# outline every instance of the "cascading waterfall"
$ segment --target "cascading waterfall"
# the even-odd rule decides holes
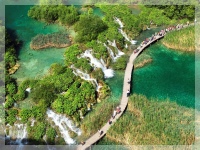
[[[25,124],[20,124],[16,123],[12,126],[8,125],[5,126],[8,127],[9,131],[9,134],[7,135],[6,136],[7,139],[10,139],[10,143],[13,144],[20,145],[24,145],[22,142],[23,139],[26,139],[28,134],[27,133],[27,129],[26,131],[27,125]]]
[[[114,19],[120,26],[119,30],[120,32],[127,41],[131,42],[131,44],[136,44],[137,42],[137,41],[130,39],[129,38],[126,33],[122,30],[123,28],[124,27],[122,22],[119,18],[115,17],[114,18]]]
[[[72,139],[69,134],[68,129],[68,128],[72,131],[78,134],[79,135],[81,135],[81,130],[75,126],[73,125],[72,121],[68,119],[68,118],[63,115],[59,114],[57,114],[51,110],[49,108],[46,113],[49,119],[50,117],[52,120],[55,124],[55,125],[59,127],[60,132],[64,139],[67,144],[74,144],[75,142],[76,141]]]
[[[114,61],[118,58],[122,56],[123,54],[124,56],[124,53],[118,49],[117,44],[116,46],[116,41],[114,39],[113,42],[112,42],[108,40],[109,45],[113,46],[116,50],[117,48],[117,53],[115,57],[114,56]]]
[[[73,73],[77,76],[79,76],[83,79],[88,81],[92,81],[92,83],[94,83],[96,87],[96,91],[98,92],[100,88],[99,84],[98,84],[96,79],[91,78],[89,74],[83,72],[79,69],[75,68],[72,64],[71,68],[73,69]]]
[[[93,66],[97,68],[101,68],[104,73],[104,77],[106,78],[110,78],[114,76],[114,71],[111,69],[107,69],[106,65],[101,63],[101,61],[95,58],[92,54],[92,50],[86,50],[82,55],[81,57],[86,58],[90,58],[90,62],[91,66]]]

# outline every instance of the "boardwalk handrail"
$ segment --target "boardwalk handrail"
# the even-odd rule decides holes
[[[136,49],[138,50],[137,53],[135,53],[133,52],[130,57],[125,70],[124,80],[123,87],[123,93],[119,107],[121,108],[121,113],[117,114],[114,119],[111,116],[110,121],[112,121],[112,122],[111,126],[108,122],[99,130],[104,132],[100,135],[99,132],[98,132],[93,135],[88,139],[85,141],[84,145],[78,145],[77,150],[84,150],[86,149],[98,141],[105,135],[108,130],[116,121],[123,113],[125,110],[127,106],[128,102],[127,90],[131,91],[130,90],[130,83],[128,83],[128,79],[132,79],[131,78],[133,67],[133,63],[139,54],[147,47],[151,44],[158,40],[162,38],[166,35],[166,30],[162,30],[161,29],[162,33],[155,35],[153,39],[148,41],[147,42],[146,44],[142,44]],[[182,26],[182,28],[181,29],[187,27],[191,25],[185,25],[187,26]],[[178,28],[179,31],[180,28]],[[176,27],[175,29],[177,29]]]

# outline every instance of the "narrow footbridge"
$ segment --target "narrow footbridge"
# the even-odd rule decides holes
[[[110,119],[112,122],[111,126],[108,122],[100,129],[102,132],[101,136],[98,132],[93,135],[88,139],[86,140],[84,145],[79,145],[77,146],[77,150],[84,150],[88,148],[92,145],[94,144],[102,138],[106,133],[109,129],[123,113],[125,110],[128,104],[128,100],[127,93],[128,90],[131,91],[130,86],[129,82],[128,84],[128,79],[131,79],[133,67],[133,63],[134,61],[141,52],[147,47],[153,43],[164,37],[166,34],[164,31],[163,33],[159,35],[159,34],[155,36],[154,37],[153,39],[148,41],[146,44],[142,44],[137,48],[137,52],[133,52],[130,57],[126,67],[125,72],[123,86],[123,93],[119,107],[121,108],[121,113],[116,115],[114,119],[111,117]],[[183,28],[186,27],[188,26],[183,26]]]

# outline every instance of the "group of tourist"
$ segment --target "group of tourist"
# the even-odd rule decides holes
[[[185,26],[182,24],[176,24],[178,25],[170,26],[168,28],[164,29],[157,33],[157,32],[150,37],[145,39],[145,40],[141,42],[140,46],[135,49],[134,52],[135,53],[137,53],[140,49],[141,47],[147,44],[148,44],[149,41],[152,41],[156,39],[156,36],[160,35],[158,36],[164,36],[166,33],[167,32],[175,30],[177,30],[181,29]],[[189,20],[186,25],[189,26]]]

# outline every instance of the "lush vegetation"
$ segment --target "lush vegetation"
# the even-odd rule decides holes
[[[51,34],[43,35],[45,34],[39,34],[32,38],[30,45],[31,48],[35,50],[41,49],[45,48],[54,47],[60,48],[69,46],[70,45],[70,41],[68,33],[55,33]]]
[[[127,55],[124,55],[122,56],[116,60],[117,61],[113,63],[113,68],[116,70],[125,70],[126,66],[128,62],[129,58]]]
[[[74,28],[76,32],[77,30],[78,35],[77,35],[75,40],[78,42],[87,42],[92,40],[96,40],[98,36],[98,34],[106,30],[107,28],[106,24],[98,17],[93,15],[82,15],[80,18],[80,19],[76,24]]]
[[[194,143],[195,139],[195,124],[194,122],[195,118],[195,114],[194,110],[181,106],[179,106],[175,103],[167,101],[161,101],[163,102],[152,100],[148,100],[145,96],[137,95],[133,95],[129,98],[128,107],[126,112],[117,122],[117,123],[112,126],[106,135],[109,139],[126,145],[185,145],[190,145]]]
[[[170,33],[167,34],[162,41],[163,44],[169,48],[185,51],[195,51],[195,27],[193,26],[189,27],[188,27],[179,31],[174,31]]]
[[[87,115],[81,123],[81,126],[80,126],[83,133],[82,133],[80,137],[78,137],[78,140],[85,140],[89,137],[95,133],[107,122],[112,115],[114,109],[115,109],[119,102],[103,101],[102,102],[95,106],[93,110]]]
[[[78,56],[83,52],[80,48],[79,45],[75,44],[73,45],[68,48],[67,49],[65,53],[66,60],[65,61],[66,65],[69,67],[71,67],[72,64],[75,68],[82,70],[82,71],[87,73],[91,73],[93,69],[90,65],[88,60],[84,58],[80,58],[76,57]]]
[[[7,71],[11,68],[15,66],[18,58],[17,57],[17,51],[19,47],[21,44],[19,40],[17,38],[14,32],[15,31],[7,30],[5,32],[5,48],[6,46],[5,53],[5,57],[4,55],[5,61],[5,66]]]
[[[156,8],[161,9],[159,10],[163,10],[163,14],[168,17],[168,18],[177,20],[182,19],[188,19],[192,21],[194,21],[195,15],[195,5],[147,5],[147,7]]]
[[[78,11],[74,6],[56,5],[42,5],[40,6],[35,6],[31,7],[31,8],[28,13],[28,16],[34,19],[44,21],[47,23],[51,23],[58,22],[64,25],[73,25],[77,20],[78,22],[79,16]]]

